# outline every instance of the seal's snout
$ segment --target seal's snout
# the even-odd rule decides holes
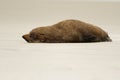
[[[29,34],[26,34],[21,37],[27,41],[27,42],[31,43],[32,41],[32,40],[29,36]]]

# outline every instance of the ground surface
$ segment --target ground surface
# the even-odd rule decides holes
[[[77,0],[71,0],[71,2],[67,0],[55,0],[50,0],[43,0],[1,0],[0,3],[0,80],[120,80],[120,21],[120,2],[81,2]],[[52,44],[54,43],[48,44],[49,43],[32,44],[26,42],[22,39],[22,35],[29,32],[32,28],[34,28],[38,26],[47,25],[53,24],[57,22],[66,19],[78,19],[87,22],[92,23],[99,26],[110,34],[110,36],[113,41],[113,42],[90,43],[62,43]]]
[[[0,32],[0,79],[3,80],[81,80],[120,80],[120,38],[119,34],[115,34],[111,35],[111,38],[113,38],[113,42],[109,42],[91,43],[56,43],[58,44],[50,43],[28,43],[24,41],[21,37],[22,35],[21,31],[24,31],[23,28],[15,28],[11,30],[4,31],[7,29],[4,27]]]

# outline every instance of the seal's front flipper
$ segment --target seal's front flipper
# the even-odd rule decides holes
[[[96,36],[92,34],[87,34],[83,36],[83,41],[86,42],[96,42]]]

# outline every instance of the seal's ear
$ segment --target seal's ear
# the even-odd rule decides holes
[[[32,40],[29,35],[30,34],[26,34],[21,37],[27,41],[27,42],[31,43],[32,41]]]

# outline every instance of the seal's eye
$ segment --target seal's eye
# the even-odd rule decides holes
[[[34,33],[30,33],[30,38],[34,39],[35,41],[38,37],[38,35],[37,34],[33,32]]]

